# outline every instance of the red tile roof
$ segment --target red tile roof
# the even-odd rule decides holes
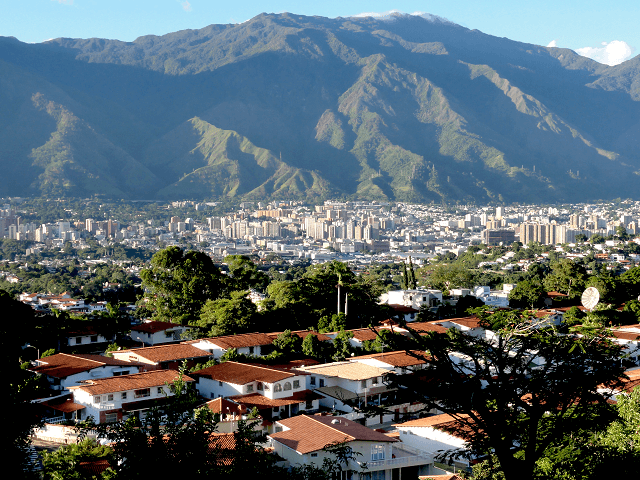
[[[250,382],[257,381],[268,383],[272,383],[296,376],[296,374],[286,370],[263,366],[246,364],[230,361],[229,361],[190,373],[195,377],[202,377],[234,384],[239,385],[243,385]]]
[[[301,415],[277,422],[288,428],[288,430],[271,434],[268,436],[302,454],[320,450],[331,445],[343,442],[361,441],[382,442],[396,442],[397,440],[363,426],[356,422],[340,417],[314,415],[314,416]]]
[[[430,322],[413,322],[407,324],[407,328],[413,330],[418,333],[434,332],[441,333],[445,333],[448,329],[442,325],[441,321],[432,321]]]
[[[71,413],[85,408],[84,405],[77,404],[73,402],[72,394],[68,394],[61,397],[59,397],[42,402],[39,403],[39,405],[45,406],[57,411],[65,413]]]
[[[357,361],[360,359],[374,359],[388,364],[394,367],[404,367],[425,364],[428,356],[425,352],[417,350],[410,351],[400,351],[377,353],[355,357],[350,360],[353,361]]]
[[[92,395],[101,394],[161,386],[167,383],[171,383],[179,378],[179,372],[174,370],[156,370],[148,372],[98,379],[87,380],[83,385],[69,387],[70,390],[80,389],[87,392]],[[184,382],[192,382],[194,379],[184,374],[182,378]]]
[[[271,345],[273,340],[270,336],[264,333],[249,333],[247,334],[243,334],[208,338],[200,340],[199,341],[205,340],[224,349],[248,347],[266,345]]]
[[[73,354],[60,353],[39,359],[39,361],[44,363],[28,370],[56,378],[65,378],[72,375],[109,365],[110,366],[124,366],[122,367],[138,366],[141,364],[128,362],[100,355],[78,354]]]
[[[145,347],[126,350],[122,350],[112,353],[117,358],[130,358],[134,361],[141,359],[145,359],[154,363],[179,360],[193,358],[210,357],[211,353],[188,344],[180,344],[168,344],[149,347]]]
[[[237,395],[228,397],[228,399],[245,406],[249,409],[256,407],[260,409],[277,407],[295,404],[303,403],[309,400],[319,400],[322,396],[310,390],[304,390],[294,393],[288,397],[276,399],[271,399],[258,393],[254,393],[243,395]]]

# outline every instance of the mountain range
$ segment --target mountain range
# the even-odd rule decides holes
[[[435,17],[397,14],[384,18],[362,17],[332,19],[285,14],[262,14],[242,24],[216,25],[159,36],[145,36],[132,41],[61,38],[29,45],[10,37],[0,37],[0,194],[85,197],[94,195],[130,199],[210,199],[226,197],[249,199],[319,199],[333,197],[423,202],[550,202],[640,197],[640,56],[613,67],[600,64],[568,49],[544,47],[491,36]]]

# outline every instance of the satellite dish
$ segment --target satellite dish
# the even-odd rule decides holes
[[[588,287],[583,293],[581,298],[581,302],[584,307],[590,311],[597,305],[600,299],[600,295],[598,289],[594,287]]]

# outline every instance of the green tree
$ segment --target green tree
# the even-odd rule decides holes
[[[432,288],[436,288],[447,291],[453,288],[469,288],[473,286],[473,275],[468,269],[460,265],[455,264],[440,264],[435,266],[430,272],[428,267],[424,267],[421,271],[424,278],[424,283]]]
[[[201,327],[209,328],[209,335],[214,336],[226,335],[249,332],[254,328],[257,309],[256,305],[249,299],[247,291],[234,291],[230,293],[229,298],[222,298],[214,300],[208,300],[202,309],[197,325]]]
[[[544,278],[543,283],[547,291],[556,291],[567,295],[571,298],[578,298],[582,293],[585,287],[587,276],[583,266],[568,259],[563,259],[551,265],[551,273]]]
[[[333,341],[333,352],[332,357],[333,361],[342,361],[350,357],[353,350],[352,345],[351,347],[350,339],[353,338],[353,332],[346,330],[341,330],[338,334]]]
[[[297,335],[291,333],[291,330],[285,330],[276,337],[273,342],[273,346],[279,351],[287,356],[292,357],[298,354],[302,351],[302,339]]]
[[[530,308],[532,309],[541,306],[543,302],[543,297],[545,290],[543,286],[538,282],[527,280],[523,280],[517,284],[515,288],[510,292],[508,297],[510,306],[517,308]]]
[[[496,340],[468,336],[452,328],[445,334],[432,333],[423,338],[423,348],[429,351],[425,373],[438,388],[427,388],[419,379],[401,378],[401,382],[413,398],[454,417],[465,434],[471,453],[478,455],[495,454],[506,480],[535,478],[537,463],[550,448],[561,444],[568,437],[589,427],[596,430],[609,420],[611,411],[607,395],[600,390],[601,386],[618,386],[624,371],[620,361],[620,347],[608,341],[605,332],[581,332],[584,336],[560,335],[551,327],[536,326],[523,316],[520,323],[502,330]],[[470,360],[461,362],[449,352],[457,352]]]
[[[227,280],[229,290],[244,290],[255,289],[260,291],[264,291],[269,283],[269,277],[264,273],[259,270],[249,257],[242,255],[229,255],[224,258],[224,263],[228,265],[229,272]]]
[[[308,334],[304,339],[302,343],[302,353],[307,357],[319,360],[324,360],[327,355],[327,345],[322,341],[318,339],[317,335],[312,334]]]
[[[222,276],[210,257],[201,252],[193,251],[183,252],[179,247],[169,247],[156,253],[152,258],[149,267],[141,271],[143,286],[147,291],[147,306],[151,312],[154,320],[184,323],[196,320],[200,315],[200,311],[207,300],[218,298],[223,289]]]
[[[98,475],[93,475],[91,471],[83,469],[80,464],[83,462],[90,462],[98,460],[111,460],[114,452],[111,447],[98,444],[95,440],[86,438],[80,442],[64,445],[57,450],[52,452],[42,454],[43,472],[43,476],[44,480],[61,480],[74,479],[81,480],[114,478],[115,473],[114,469],[110,468]]]

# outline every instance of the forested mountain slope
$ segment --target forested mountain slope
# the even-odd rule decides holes
[[[391,19],[306,17],[289,14],[263,14],[247,22],[138,38],[133,42],[98,39],[58,39],[35,45],[0,36],[0,167],[0,195],[105,195],[123,198],[209,198],[223,196],[301,198],[336,196],[413,201],[545,201],[637,197],[640,168],[640,58],[610,68],[563,49],[542,47],[494,37],[433,17],[398,15]]]

